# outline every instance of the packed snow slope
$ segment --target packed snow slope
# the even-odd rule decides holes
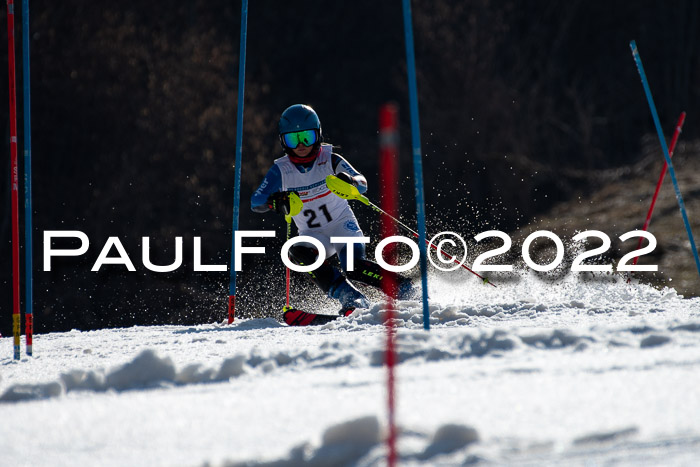
[[[700,449],[700,299],[684,299],[671,289],[659,290],[609,275],[584,279],[571,274],[555,281],[544,281],[529,273],[493,288],[470,276],[430,281],[430,331],[423,330],[420,303],[399,301],[396,323],[400,363],[397,368],[397,418],[400,429],[399,460],[401,465],[601,465],[699,465]],[[56,466],[347,465],[386,465],[386,369],[383,364],[385,305],[380,303],[319,328],[290,328],[272,319],[237,320],[233,325],[165,326],[47,334],[35,336],[35,357],[13,362],[11,337],[0,339],[0,465]]]

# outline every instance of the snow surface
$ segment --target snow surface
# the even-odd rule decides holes
[[[684,299],[671,289],[658,290],[610,275],[586,278],[571,275],[549,282],[530,274],[489,288],[470,276],[431,280],[431,331],[422,330],[422,309],[418,302],[400,302],[396,323],[400,364],[397,368],[397,418],[400,430],[399,456],[400,465],[601,465],[700,465],[700,299]],[[161,326],[35,335],[35,357],[12,361],[12,338],[0,338],[0,465],[83,466],[386,465],[386,390],[384,304],[379,304],[319,328],[290,328],[272,319],[237,320],[233,325]]]

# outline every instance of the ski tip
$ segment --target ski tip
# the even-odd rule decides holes
[[[323,325],[338,318],[343,315],[326,315],[311,313],[289,307],[284,307],[283,319],[286,324],[290,326],[306,326]]]
[[[290,326],[305,326],[310,325],[313,320],[314,316],[308,313],[288,307],[284,307],[283,319],[286,324]]]
[[[352,306],[351,307],[343,308],[340,310],[339,311],[339,316],[343,317],[347,317],[351,315],[356,309],[356,307]]]

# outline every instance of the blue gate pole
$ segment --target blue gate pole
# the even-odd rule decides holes
[[[239,222],[242,146],[244,95],[247,30],[248,0],[242,0],[240,38],[239,65],[237,109],[236,144],[233,213],[232,240],[230,271],[230,278],[228,312],[228,323],[231,324],[235,317],[236,274],[235,265],[235,237]]]
[[[677,180],[672,162],[657,112],[651,93],[636,43],[633,39],[630,43],[631,50],[638,69],[652,116],[658,135],[662,150],[668,167],[668,171],[671,177],[674,186],[676,198],[680,209],[692,250],[699,275],[700,275],[700,260],[688,218],[683,200]]]
[[[31,182],[32,178],[31,169],[31,120],[30,95],[29,11],[29,0],[22,0],[22,28],[23,44],[22,48],[23,58],[23,103],[24,125],[24,178],[25,188],[24,192],[25,198],[25,261],[26,277],[25,290],[26,294],[25,313],[25,325],[26,355],[33,356],[33,270],[32,195]]]
[[[412,149],[418,230],[419,235],[418,242],[420,253],[420,260],[422,291],[423,317],[424,329],[428,330],[430,326],[429,321],[430,317],[428,301],[427,260],[425,208],[423,178],[418,101],[415,65],[415,59],[411,9],[410,0],[403,0],[403,7],[405,42],[407,63],[412,144]]]

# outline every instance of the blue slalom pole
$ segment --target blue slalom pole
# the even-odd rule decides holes
[[[24,131],[24,147],[25,219],[25,261],[26,277],[25,290],[26,294],[25,313],[25,326],[26,354],[32,357],[33,323],[33,258],[32,225],[31,152],[31,128],[30,95],[30,69],[29,36],[29,0],[23,0],[22,4],[23,66],[23,89]]]
[[[410,0],[403,0],[404,26],[408,76],[412,144],[412,148],[418,229],[419,237],[418,244],[420,251],[420,260],[422,291],[423,317],[424,329],[429,330],[430,326],[429,319],[430,319],[428,299],[426,228],[422,162],[417,87],[416,79],[414,46]]]
[[[239,63],[238,92],[237,111],[236,142],[233,216],[232,241],[230,271],[230,279],[228,313],[228,323],[231,324],[235,317],[236,274],[235,265],[235,234],[238,229],[239,220],[242,147],[243,119],[244,99],[245,67],[247,32],[247,24],[248,4],[248,0],[242,0],[241,17]]]
[[[654,102],[651,93],[636,43],[633,39],[630,43],[631,50],[638,69],[652,116],[658,135],[662,149],[674,187],[675,193],[689,239],[699,275],[700,275],[700,260],[688,218],[683,200],[677,180],[672,162]]]

